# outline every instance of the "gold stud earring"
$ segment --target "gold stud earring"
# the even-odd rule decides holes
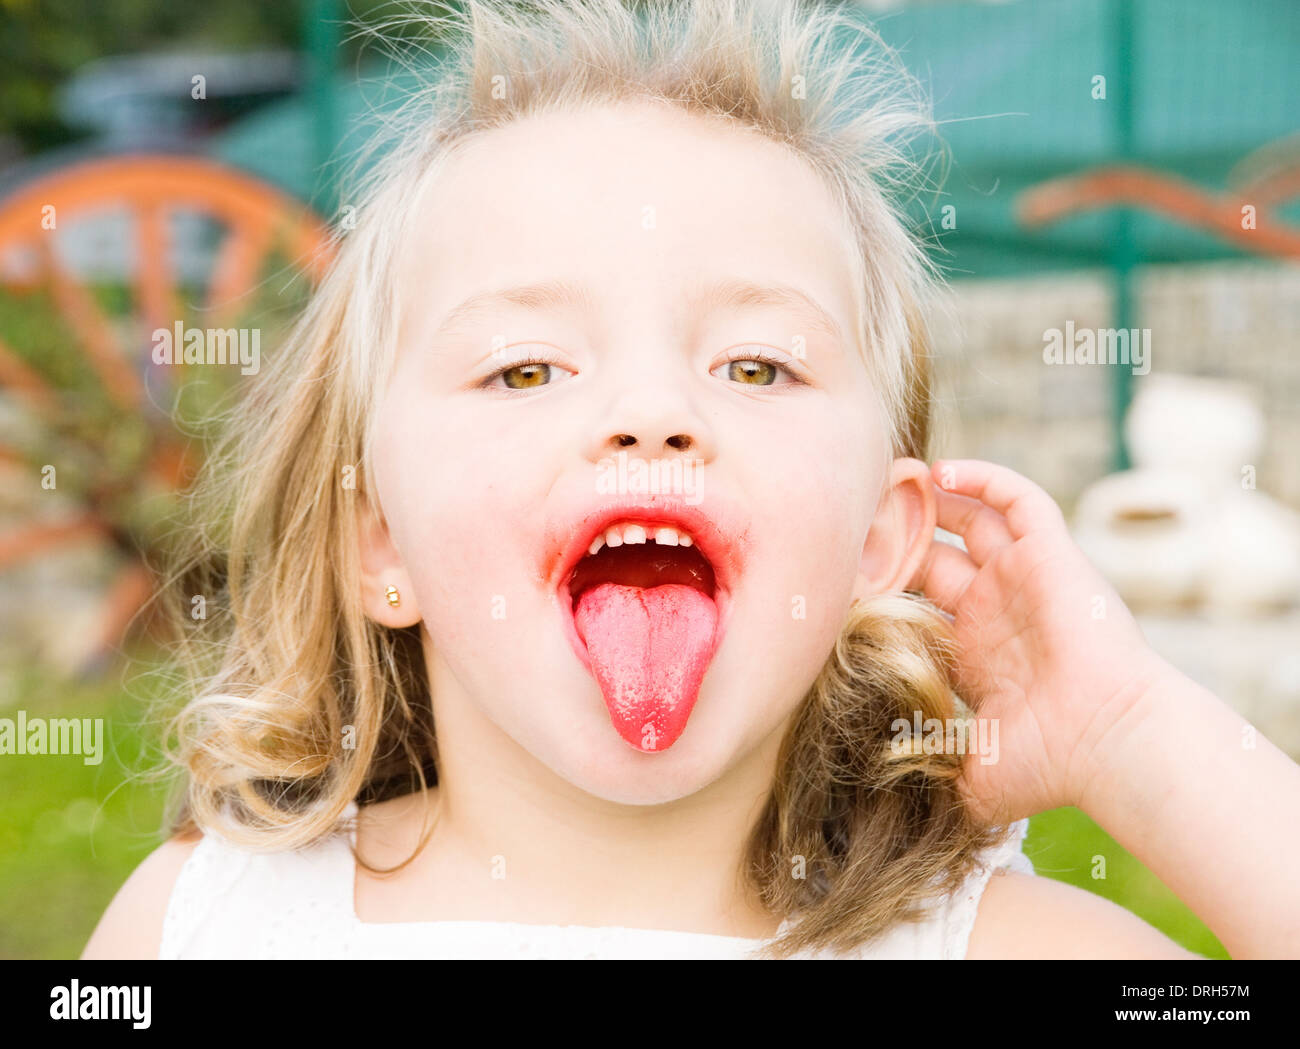
[[[400,606],[400,595],[398,590],[394,585],[389,585],[386,590],[386,597],[390,606],[395,607]]]

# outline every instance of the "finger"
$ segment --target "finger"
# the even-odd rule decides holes
[[[911,589],[918,589],[943,610],[954,615],[963,594],[979,570],[968,555],[950,544],[935,540],[932,544],[924,560],[914,577]]]
[[[937,524],[947,531],[961,536],[974,562],[982,567],[999,549],[1012,545],[1015,541],[1005,518],[977,499],[937,488]]]
[[[932,468],[933,475],[943,490],[978,499],[1006,518],[1012,537],[1018,539],[1033,531],[1065,527],[1063,515],[1053,499],[1037,485],[1006,467],[979,460],[939,460]]]

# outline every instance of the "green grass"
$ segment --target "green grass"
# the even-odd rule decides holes
[[[1143,919],[1187,949],[1210,958],[1225,959],[1229,956],[1212,932],[1152,873],[1081,810],[1071,807],[1042,812],[1031,819],[1023,850],[1039,875],[1052,877],[1112,900]],[[1103,857],[1105,877],[1093,878],[1093,871],[1104,869],[1093,857]]]
[[[105,717],[104,761],[98,766],[86,766],[80,756],[0,756],[0,958],[77,958],[110,900],[134,868],[161,841],[162,785],[138,778],[141,757],[157,751],[156,731],[142,724],[152,683],[137,671],[96,684],[54,684],[34,671],[23,672],[11,694],[0,703],[0,716],[13,717],[20,707],[30,716]],[[1161,882],[1078,809],[1064,808],[1033,817],[1024,850],[1040,875],[1056,878],[1114,900],[1195,953],[1224,959],[1228,956],[1214,936]],[[1092,879],[1094,856],[1106,857],[1106,879]]]
[[[81,755],[0,755],[0,958],[77,958],[106,907],[132,870],[162,841],[163,784],[143,782],[138,775],[140,758],[157,747],[151,731],[142,730],[144,685],[138,681],[126,688],[115,678],[100,684],[52,683],[32,671],[22,671],[11,694],[0,701],[0,716],[13,718],[21,708],[31,717],[104,717],[103,761],[88,766]]]

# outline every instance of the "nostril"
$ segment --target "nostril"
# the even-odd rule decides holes
[[[636,443],[636,439],[634,436],[626,434],[621,434],[616,437],[617,444],[623,447],[627,447]]]
[[[669,438],[666,443],[670,446],[677,450],[685,450],[689,449],[693,441],[688,435],[680,434]]]

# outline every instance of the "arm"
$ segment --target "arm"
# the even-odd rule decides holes
[[[201,839],[201,834],[186,838],[176,837],[162,844],[139,865],[115,896],[90,938],[81,956],[81,960],[120,959],[156,959],[160,950],[163,922],[172,890],[182,867]]]
[[[1101,743],[1080,807],[1163,881],[1210,927],[1233,958],[1300,958],[1300,896],[1295,879],[1300,866],[1300,768],[1218,698],[1167,665]]]
[[[968,944],[967,959],[1202,959],[1200,955],[1187,951],[1137,916],[1099,895],[1050,878],[1009,871],[996,871],[983,892]]]
[[[998,823],[1065,805],[1079,806],[1155,873],[1204,920],[1234,957],[1300,957],[1300,898],[1291,881],[1300,864],[1300,769],[1225,704],[1155,655],[1120,598],[1071,540],[1059,510],[1047,494],[1016,473],[990,463],[967,460],[935,464],[939,526],[964,537],[966,551],[936,542],[918,576],[925,593],[953,616],[959,686],[975,703],[976,715],[1001,726],[1001,758],[990,765],[968,757],[959,782],[976,818]]]

